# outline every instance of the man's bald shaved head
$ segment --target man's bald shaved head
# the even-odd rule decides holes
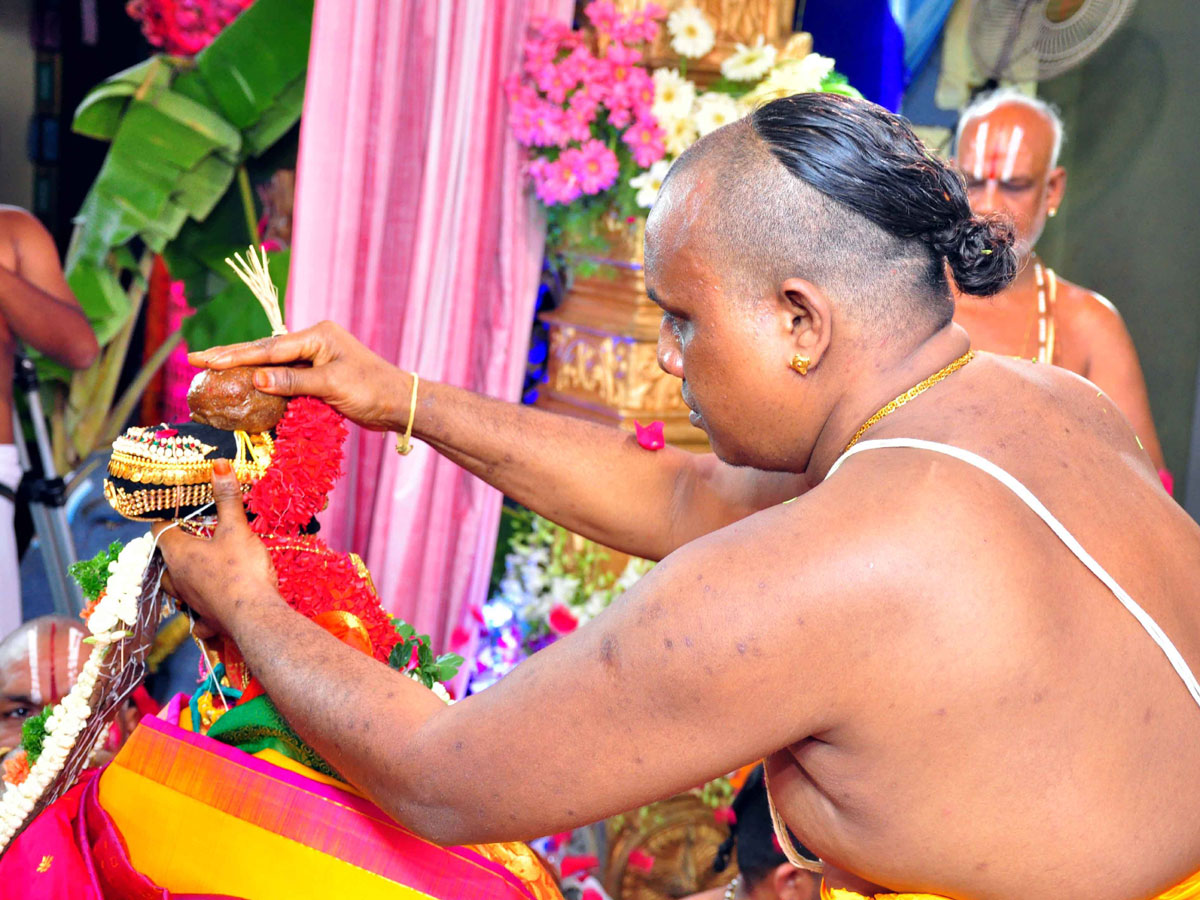
[[[991,294],[1009,282],[1016,267],[1008,250],[1010,236],[1001,225],[972,216],[961,177],[928,154],[903,121],[875,105],[832,94],[798,94],[766,105],[747,118],[710,134],[690,148],[672,168],[647,225],[647,265],[654,265],[657,253],[666,250],[670,232],[686,228],[689,240],[701,242],[727,292],[755,300],[772,293],[786,279],[797,276],[815,284],[865,325],[888,326],[899,319],[935,330],[950,320],[953,310],[945,274],[947,261],[964,291]]]
[[[935,264],[927,243],[899,238],[790,173],[756,131],[748,118],[707,135],[675,164],[662,190],[688,194],[692,238],[702,240],[716,272],[726,279],[726,291],[756,302],[788,278],[799,277],[816,284],[837,301],[851,301],[845,309],[866,321],[884,322],[900,311],[904,298],[925,297],[932,322],[938,328],[953,315],[942,267]],[[654,242],[648,239],[647,252],[653,254]]]
[[[992,91],[979,94],[960,113],[956,133],[956,145],[961,143],[965,129],[970,122],[988,117],[1002,106],[1011,105],[1026,109],[1042,120],[1048,133],[1049,147],[1048,167],[1052,168],[1057,165],[1064,138],[1064,126],[1060,115],[1053,105],[1036,97],[1032,97],[1012,87],[1003,87]]]

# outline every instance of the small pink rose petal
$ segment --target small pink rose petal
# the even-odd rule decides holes
[[[554,632],[561,635],[567,634],[575,630],[578,626],[578,620],[565,605],[560,603],[553,607],[548,618],[549,625]]]
[[[628,860],[629,865],[644,872],[648,872],[653,869],[655,862],[655,858],[647,852],[639,849],[635,849],[630,854]]]
[[[635,420],[635,431],[638,444],[645,449],[655,451],[665,448],[664,429],[663,421],[655,421],[645,427]]]

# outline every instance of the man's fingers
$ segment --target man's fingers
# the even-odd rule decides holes
[[[328,394],[328,375],[316,369],[293,367],[258,368],[254,374],[254,385],[261,392],[284,396],[300,396],[305,395],[322,397]]]
[[[278,365],[304,361],[315,361],[325,345],[324,337],[328,333],[322,325],[303,330],[250,342],[219,347],[189,354],[188,359],[193,365],[216,369],[224,369],[237,366]]]
[[[241,487],[228,460],[218,459],[213,462],[212,471],[213,494],[218,518],[218,530],[247,527],[247,520],[243,504]]]
[[[188,541],[189,536],[182,532],[170,522],[157,522],[152,525],[151,530],[153,534],[157,539],[157,545],[165,557],[171,556],[180,546]]]

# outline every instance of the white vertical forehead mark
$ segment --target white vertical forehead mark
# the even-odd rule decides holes
[[[1015,159],[1020,147],[1023,136],[1023,131],[1022,127],[1015,124],[1010,134],[1003,170],[1001,174],[1001,180],[1006,181],[1011,179],[1015,166]]]
[[[41,704],[43,700],[41,689],[38,650],[38,628],[30,628],[27,633],[28,645],[28,659],[30,678],[30,698],[35,705]]]
[[[83,637],[83,633],[75,629],[69,629],[69,638],[67,684],[68,689],[73,686],[78,673],[78,664]]]
[[[985,160],[987,137],[990,122],[986,121],[981,122],[976,132],[974,146],[974,156],[973,177],[981,182],[985,176],[984,164]]]

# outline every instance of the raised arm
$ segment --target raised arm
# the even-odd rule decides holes
[[[525,506],[602,544],[649,559],[660,559],[686,542],[804,491],[804,482],[796,476],[727,466],[711,454],[699,455],[671,448],[655,452],[643,450],[632,436],[609,427],[506,402],[421,379],[413,434]],[[411,375],[386,363],[338,326],[326,323],[286,336],[191,355],[193,363],[218,369],[238,365],[277,366],[258,373],[257,386],[271,394],[320,396],[361,426],[402,433],[408,421],[412,384]],[[311,369],[288,365],[311,362]]]
[[[796,591],[796,562],[762,566],[763,554],[795,560],[796,534],[787,534],[794,507],[773,510],[697,542],[662,563],[595,621],[529,659],[494,686],[449,708],[418,684],[341,643],[288,607],[277,593],[268,555],[247,526],[236,482],[225,467],[213,477],[220,523],[211,542],[169,531],[161,536],[174,590],[198,612],[231,634],[252,670],[290,723],[330,764],[404,825],[442,844],[527,838],[566,829],[679,792],[832,726],[848,691],[861,690],[852,676],[827,677],[839,667],[829,629],[856,611],[839,601],[832,556],[835,537],[814,533],[805,548],[814,561],[805,571],[805,591]],[[731,710],[737,710],[737,727],[729,727]]]
[[[50,235],[37,219],[22,210],[11,208],[0,210],[0,225],[15,248],[16,269],[11,270],[0,265],[0,313],[15,336],[33,348],[69,368],[85,369],[94,362],[99,352],[99,347],[90,324],[65,280],[55,245]]]

